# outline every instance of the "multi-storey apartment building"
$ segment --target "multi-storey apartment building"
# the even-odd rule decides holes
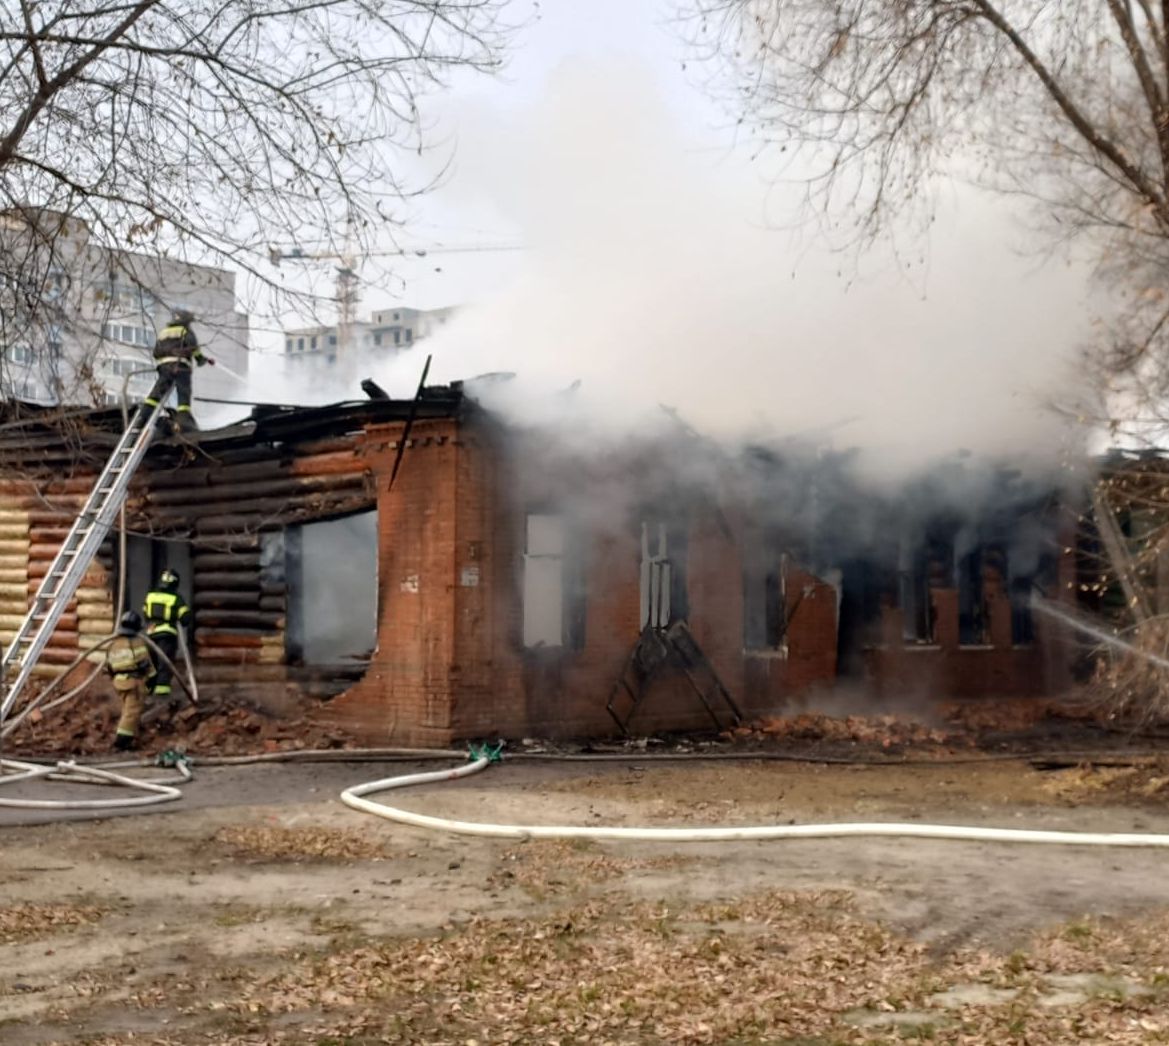
[[[156,335],[176,308],[188,309],[196,316],[195,328],[207,353],[226,367],[201,370],[196,395],[230,399],[239,381],[225,371],[247,372],[248,317],[236,306],[234,274],[221,269],[103,245],[93,241],[84,223],[55,212],[30,209],[0,213],[0,397],[42,403],[115,404],[125,392],[130,400],[141,399],[153,384],[154,368],[151,353]]]
[[[446,324],[456,311],[455,307],[422,310],[400,306],[373,312],[369,321],[359,321],[353,325],[351,336],[351,348],[391,354],[407,350],[417,341],[427,338]],[[284,335],[284,348],[287,358],[295,360],[314,360],[327,365],[336,363],[341,337],[337,326],[317,326],[285,330]]]

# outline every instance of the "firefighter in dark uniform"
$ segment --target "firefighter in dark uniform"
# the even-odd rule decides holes
[[[145,595],[143,614],[147,623],[147,634],[163,653],[171,664],[164,662],[159,664],[149,692],[156,696],[166,697],[171,694],[172,671],[171,666],[176,660],[179,646],[178,628],[189,626],[189,608],[178,591],[180,579],[176,572],[166,568],[160,574],[156,587]]]
[[[188,310],[176,310],[169,325],[159,333],[153,352],[158,372],[156,383],[144,402],[150,409],[160,404],[173,384],[177,395],[177,422],[180,430],[189,431],[197,427],[191,412],[192,367],[215,362],[203,355],[192,327],[194,316]]]
[[[137,612],[129,611],[121,617],[117,634],[108,647],[104,666],[121,701],[121,715],[117,726],[114,746],[115,750],[126,750],[134,746],[147,695],[147,680],[154,675],[153,661],[148,646],[142,636],[143,620]]]

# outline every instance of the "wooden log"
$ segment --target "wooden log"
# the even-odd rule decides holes
[[[376,504],[372,498],[355,494],[347,497],[335,497],[331,495],[312,502],[282,503],[278,510],[270,510],[257,516],[236,514],[219,516],[202,517],[195,521],[197,534],[207,540],[212,540],[212,535],[236,533],[256,529],[275,530],[288,525],[318,521],[370,510]]]
[[[259,656],[259,662],[266,665],[283,663],[285,659],[285,654],[283,643],[279,646],[265,646],[261,648]]]
[[[176,488],[201,489],[270,476],[284,467],[281,462],[288,459],[288,453],[267,447],[257,447],[248,455],[233,455],[234,459],[220,464],[173,468],[150,467],[144,475],[146,485],[151,491]]]
[[[79,621],[78,628],[79,635],[83,637],[101,637],[115,632],[115,622],[110,618],[106,619],[92,619]]]
[[[205,572],[196,575],[196,587],[198,591],[208,593],[219,591],[236,591],[245,590],[254,591],[258,594],[260,590],[260,576],[258,571],[253,570]]]
[[[196,574],[205,571],[228,570],[235,570],[249,568],[256,570],[261,566],[261,554],[257,551],[214,553],[196,553],[192,558],[192,567]]]
[[[259,661],[260,653],[259,649],[216,647],[206,648],[200,647],[198,653],[198,661],[200,665],[211,663],[242,665],[254,665]]]
[[[67,610],[58,620],[54,630],[54,636],[62,632],[71,634],[75,634],[78,628],[79,620],[75,612]]]
[[[197,608],[233,608],[262,609],[260,595],[258,589],[249,589],[245,591],[196,591],[193,598],[193,606]]]
[[[282,614],[256,610],[230,609],[215,609],[209,608],[198,611],[199,625],[214,629],[226,627],[270,630],[284,627],[284,618]]]
[[[196,553],[205,554],[225,554],[229,555],[244,554],[260,550],[260,538],[257,533],[200,539],[196,538],[192,540],[191,547]]]
[[[29,529],[27,524],[16,522],[11,523],[0,523],[0,541],[11,541],[18,542],[23,541],[27,543],[29,535]]]
[[[249,648],[257,649],[262,645],[261,641],[263,633],[254,629],[213,629],[200,627],[195,630],[195,638],[200,647]]]
[[[68,633],[63,635],[55,634],[54,640],[58,645],[48,647],[42,651],[38,661],[56,665],[66,665],[75,659],[80,652],[77,633]],[[69,639],[73,640],[71,644],[65,645]]]
[[[287,599],[282,595],[262,595],[259,600],[259,608],[263,610],[268,610],[285,612],[287,607]]]
[[[202,501],[190,506],[169,506],[152,508],[150,518],[165,526],[181,522],[195,521],[201,533],[206,528],[201,525],[205,520],[220,517],[251,518],[254,522],[257,517],[276,520],[296,511],[312,511],[315,507],[353,501],[371,501],[360,486],[342,485],[319,490],[293,490],[282,496],[242,496],[235,500]]]
[[[285,498],[304,492],[314,492],[355,488],[360,488],[364,482],[364,472],[351,470],[350,474],[317,475],[313,474],[279,475],[274,469],[274,475],[255,478],[241,482],[199,487],[179,487],[149,492],[147,501],[160,513],[165,509],[228,505],[240,500],[248,501],[265,498]]]
[[[81,581],[81,588],[106,590],[110,580],[110,574],[98,564],[91,563]],[[52,562],[47,559],[31,560],[28,567],[29,589],[30,593],[35,591],[41,580],[48,572]]]
[[[107,584],[108,578],[102,578],[100,584],[92,585],[85,583],[84,579],[76,594],[75,598],[79,605],[84,604],[92,604],[109,605],[112,601],[114,593],[111,587]]]

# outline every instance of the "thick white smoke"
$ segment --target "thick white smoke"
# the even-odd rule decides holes
[[[850,257],[817,245],[801,250],[793,234],[763,227],[765,188],[732,158],[689,151],[648,84],[617,71],[592,68],[561,75],[538,109],[508,126],[479,119],[477,135],[461,142],[461,167],[481,170],[482,178],[515,217],[532,249],[524,275],[509,291],[473,310],[431,344],[440,380],[489,371],[514,371],[517,379],[482,390],[487,402],[522,421],[558,421],[589,435],[622,437],[661,422],[664,403],[702,432],[730,441],[811,433],[863,451],[872,470],[899,474],[962,448],[980,455],[1051,456],[1069,435],[1046,403],[1067,397],[1069,363],[1087,331],[1084,271],[1015,253],[1024,238],[1005,206],[956,189],[943,198],[926,256],[907,276],[889,249],[863,262],[857,280]],[[555,395],[578,380],[581,385],[569,396]]]
[[[258,399],[311,402],[357,397],[360,378],[370,374],[396,395],[411,395],[425,353],[434,353],[431,381],[461,379],[487,372],[515,372],[515,380],[478,387],[480,399],[518,423],[555,423],[567,440],[618,441],[664,424],[666,404],[696,430],[729,442],[809,436],[838,448],[859,447],[870,476],[896,479],[962,449],[981,457],[1054,461],[1075,436],[1047,404],[1073,398],[1071,361],[1089,332],[1085,270],[1020,252],[1027,234],[1006,204],[957,187],[944,190],[929,244],[913,243],[912,264],[885,247],[862,259],[832,251],[815,237],[765,227],[766,200],[772,219],[790,218],[799,188],[765,186],[736,155],[691,151],[648,81],[622,67],[591,65],[559,73],[540,104],[517,120],[482,112],[463,122],[456,185],[512,215],[529,249],[521,275],[507,291],[464,311],[443,333],[390,364],[378,356],[358,358],[330,374],[291,371],[283,381],[262,366]]]

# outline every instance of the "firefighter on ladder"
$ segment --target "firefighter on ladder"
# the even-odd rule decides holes
[[[137,612],[129,611],[121,616],[117,634],[108,647],[104,667],[107,674],[111,676],[116,691],[121,700],[121,714],[116,730],[114,749],[120,751],[132,748],[135,743],[147,693],[147,681],[154,675],[154,667],[149,648],[142,636],[143,620]]]
[[[179,644],[179,628],[189,625],[189,608],[178,591],[180,580],[179,575],[168,568],[163,570],[154,589],[147,593],[144,601],[143,614],[147,622],[147,634],[165,656],[166,660],[159,664],[150,691],[155,697],[167,697],[171,694],[172,666],[176,660]]]
[[[215,363],[202,353],[192,326],[194,318],[192,313],[186,310],[175,310],[169,325],[159,333],[153,352],[158,372],[156,383],[145,401],[148,408],[157,407],[163,400],[173,385],[177,396],[177,426],[180,431],[190,431],[198,428],[191,413],[192,367]]]

